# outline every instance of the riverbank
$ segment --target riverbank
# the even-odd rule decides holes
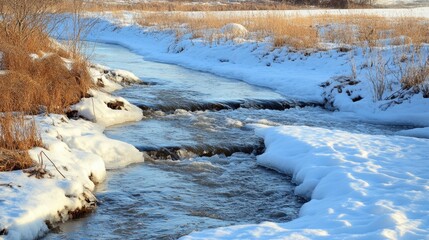
[[[254,85],[268,87],[294,100],[322,103],[333,110],[338,111],[340,115],[367,122],[425,127],[429,125],[427,108],[429,101],[424,91],[413,88],[404,90],[399,76],[412,75],[411,68],[425,67],[425,63],[420,63],[418,59],[426,59],[428,45],[423,43],[419,57],[407,47],[394,44],[394,39],[381,40],[385,45],[370,48],[324,43],[324,50],[310,49],[297,51],[287,47],[274,48],[269,39],[265,41],[255,41],[238,37],[210,42],[203,38],[196,37],[185,32],[178,36],[177,29],[169,29],[159,30],[155,27],[142,27],[137,24],[137,19],[145,16],[138,13],[124,12],[112,14],[103,14],[95,31],[88,36],[88,40],[122,45],[151,60],[175,64],[190,68],[244,81]],[[421,17],[428,12],[429,8],[397,9],[345,10],[330,10],[329,14],[344,16],[351,14],[365,14],[386,17]],[[307,16],[323,16],[327,10],[305,10],[301,11],[280,11],[275,13],[284,16],[300,15]],[[383,75],[384,82],[379,83],[372,81],[376,75]],[[269,14],[261,12],[240,12],[236,14],[242,15]],[[413,64],[403,63],[399,56],[406,56]],[[228,15],[228,12],[216,12],[216,16]],[[197,18],[201,13],[185,13]],[[382,92],[378,94],[379,88],[383,88]]]
[[[107,138],[103,133],[105,127],[130,121],[139,121],[143,116],[142,111],[122,98],[110,96],[108,92],[121,88],[125,85],[138,82],[138,78],[130,73],[123,71],[115,71],[99,66],[95,66],[90,69],[93,80],[98,86],[98,90],[90,89],[88,98],[83,98],[79,103],[71,107],[72,111],[69,117],[75,117],[76,121],[63,115],[51,114],[44,116],[35,116],[37,126],[40,131],[43,144],[43,148],[38,147],[30,150],[30,156],[38,164],[34,167],[23,171],[0,172],[0,239],[35,239],[42,236],[55,225],[94,210],[97,201],[92,192],[97,184],[104,180],[106,173],[106,169],[120,168],[132,163],[144,161],[143,155],[132,145],[119,141]],[[93,121],[77,119],[82,117]]]
[[[287,223],[266,222],[261,224],[226,227],[193,233],[183,239],[261,238],[288,238],[333,239],[355,238],[388,239],[403,239],[426,238],[429,224],[427,217],[428,210],[425,204],[428,180],[426,163],[428,140],[408,137],[361,134],[310,127],[282,127],[267,128],[258,126],[257,134],[265,139],[267,151],[257,159],[259,164],[293,176],[298,186],[295,193],[312,199],[301,209],[299,218]],[[286,48],[273,49],[268,42],[254,42],[238,39],[210,43],[185,35],[177,38],[175,31],[149,29],[133,24],[132,14],[125,14],[127,21],[117,21],[109,17],[101,22],[97,34],[89,36],[89,40],[120,44],[152,60],[167,62],[242,80],[257,85],[274,89],[285,96],[304,101],[327,102],[336,112],[336,116],[343,117],[381,124],[403,124],[415,126],[428,126],[428,99],[423,92],[413,93],[409,92],[400,98],[386,99],[389,95],[400,92],[400,86],[392,84],[381,100],[374,101],[368,73],[363,66],[367,63],[361,47],[355,50],[335,48],[311,53],[290,51]],[[384,56],[391,60],[395,45],[386,48],[380,47],[372,57]],[[425,137],[426,128],[403,131],[397,134]],[[351,78],[356,78],[360,82],[353,82]],[[381,66],[389,63],[380,61]]]
[[[429,140],[408,137],[358,134],[343,131],[304,126],[285,126],[275,127],[257,126],[256,134],[265,139],[266,152],[258,157],[258,164],[293,176],[293,181],[298,185],[294,193],[312,199],[303,205],[298,218],[286,223],[265,222],[260,224],[235,226],[204,231],[191,234],[182,239],[278,239],[282,238],[301,239],[427,239],[429,226],[429,209],[426,203],[428,197],[429,171],[427,164],[427,148]]]
[[[428,234],[427,209],[424,204],[428,196],[425,192],[429,177],[425,165],[427,140],[394,136],[377,136],[316,128],[284,127],[260,129],[256,132],[266,140],[267,152],[259,157],[259,164],[292,175],[299,186],[295,193],[311,198],[310,202],[303,207],[299,218],[289,223],[265,223],[257,225],[238,226],[195,233],[186,238],[278,238],[286,236],[316,238],[422,238]],[[295,100],[325,102],[338,111],[337,116],[363,120],[377,123],[406,124],[417,126],[428,126],[428,101],[422,92],[410,93],[399,101],[374,102],[366,81],[358,83],[349,80],[353,73],[348,49],[334,48],[319,52],[295,52],[285,48],[273,49],[268,42],[250,42],[237,39],[209,44],[200,39],[184,36],[178,39],[174,31],[157,31],[132,25],[115,25],[113,18],[101,22],[95,33],[89,36],[89,40],[121,44],[151,59],[179,64],[191,68],[243,80],[256,85],[267,87]],[[104,179],[106,168],[122,167],[130,163],[143,161],[142,155],[131,145],[108,139],[102,134],[104,127],[123,122],[142,119],[141,111],[122,98],[112,97],[98,90],[91,90],[89,96],[73,107],[70,117],[80,116],[99,123],[95,124],[82,120],[72,120],[59,115],[53,115],[37,118],[46,150],[36,148],[31,151],[32,158],[40,162],[38,170],[26,174],[19,172],[1,173],[1,199],[0,206],[2,211],[0,232],[11,238],[36,238],[46,232],[51,223],[67,220],[70,216],[91,208],[95,201],[91,193],[96,183]],[[105,81],[102,75],[94,74],[97,85],[109,92],[121,87],[113,82]],[[364,66],[363,57],[357,50],[356,66]],[[425,129],[400,132],[406,135],[422,133]],[[358,70],[355,78],[366,79],[366,73]],[[398,86],[394,85],[386,94],[398,92]],[[49,173],[43,173],[46,166]],[[294,146],[292,151],[287,146]]]

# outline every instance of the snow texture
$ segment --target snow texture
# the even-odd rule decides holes
[[[104,128],[100,125],[83,120],[70,120],[60,115],[51,115],[44,117],[37,117],[36,121],[41,131],[44,147],[32,149],[29,155],[38,162],[38,155],[43,151],[60,170],[55,169],[52,163],[44,156],[44,165],[51,176],[46,176],[42,179],[37,179],[21,171],[6,172],[0,173],[0,230],[5,228],[8,232],[7,239],[34,239],[43,235],[48,230],[45,219],[53,223],[69,220],[69,213],[89,206],[85,196],[92,196],[95,184],[103,181],[106,174],[106,168],[114,168],[123,167],[129,164],[144,161],[143,156],[133,145],[107,138],[103,133]],[[64,179],[61,174],[65,175]]]
[[[30,151],[30,157],[49,172],[41,180],[22,171],[0,172],[0,232],[6,231],[7,235],[0,235],[0,239],[35,239],[41,237],[48,229],[46,222],[55,223],[69,220],[73,212],[85,209],[92,208],[96,200],[92,193],[96,183],[102,182],[106,175],[106,169],[120,168],[133,163],[145,161],[142,154],[134,146],[120,141],[107,138],[103,133],[104,127],[129,121],[136,121],[142,119],[142,111],[122,98],[114,97],[107,93],[91,89],[90,93],[93,97],[84,99],[71,108],[79,111],[80,115],[98,123],[93,123],[82,119],[72,120],[60,115],[37,116],[36,121],[44,144],[43,148],[35,148]],[[125,71],[114,71],[114,81],[100,75],[108,86],[108,90],[113,90],[113,86],[119,86],[125,78],[131,82],[139,81],[137,77]],[[121,101],[124,106],[115,110],[108,107],[107,103]],[[91,73],[94,77],[97,72],[92,69]]]
[[[179,65],[197,70],[209,72],[225,77],[246,81],[251,84],[270,88],[289,98],[301,101],[330,103],[334,109],[362,121],[402,125],[429,126],[429,98],[424,98],[422,94],[417,94],[406,99],[399,104],[395,103],[396,99],[388,101],[378,101],[374,102],[368,77],[373,69],[367,67],[370,60],[377,56],[368,56],[364,49],[358,48],[349,52],[340,51],[342,46],[331,44],[325,44],[326,51],[317,51],[313,49],[306,51],[293,51],[287,47],[273,48],[269,40],[260,42],[249,39],[219,41],[211,43],[199,38],[195,39],[189,33],[178,39],[174,31],[165,30],[159,31],[135,25],[134,19],[140,13],[128,12],[123,12],[123,18],[117,19],[110,13],[101,14],[102,19],[87,39],[93,41],[118,44],[128,48],[150,60],[165,62]],[[324,14],[335,14],[339,15],[356,14],[378,15],[388,17],[428,17],[429,8],[414,8],[410,9],[374,9],[330,10],[274,11],[246,11],[234,12],[235,15],[247,15],[255,16],[273,13],[288,16],[314,16]],[[336,79],[352,77],[352,60],[355,64],[357,85],[345,87],[341,93],[332,92],[332,87],[336,86]],[[381,55],[391,63],[397,47],[392,46],[378,49]],[[390,75],[388,80],[391,84],[382,97],[385,98],[399,90],[400,85],[391,79],[394,74]],[[225,31],[229,29],[244,29],[234,23],[230,23],[224,27]],[[228,16],[232,12],[216,12],[212,14]],[[201,17],[199,12],[184,13],[197,17]],[[331,87],[320,87],[327,82],[331,82]]]
[[[182,239],[427,239],[429,235],[429,208],[427,203],[429,178],[429,167],[427,163],[429,140],[408,137],[355,134],[343,131],[301,126],[282,126],[278,127],[264,127],[256,130],[257,134],[265,139],[266,152],[257,158],[258,164],[293,176],[293,181],[298,185],[294,193],[312,199],[300,209],[299,218],[288,223],[278,223],[266,222],[259,224],[234,226],[192,233]]]
[[[114,91],[122,88],[127,85],[140,82],[139,78],[132,73],[124,70],[113,70],[101,65],[94,65],[90,67],[90,73],[94,82],[99,88],[100,90],[90,89],[88,93],[92,96],[88,98],[84,98],[78,103],[71,107],[71,110],[77,111],[79,116],[97,123],[105,127],[126,122],[137,121],[141,120],[143,117],[143,111],[136,106],[130,103],[125,99],[121,97],[116,97],[109,94]]]
[[[408,136],[420,138],[425,138],[429,139],[429,127],[424,127],[426,128],[416,128],[408,130],[403,130],[396,133],[399,135]]]
[[[116,97],[98,90],[91,89],[89,93],[93,96],[89,98],[84,98],[78,103],[72,106],[71,109],[78,111],[79,115],[87,119],[95,122],[105,127],[126,122],[137,121],[141,120],[143,117],[143,113],[141,109],[136,106],[131,104],[125,99],[121,97]],[[108,104],[110,103],[112,104],[117,103],[121,103],[124,105],[119,109],[112,109]]]

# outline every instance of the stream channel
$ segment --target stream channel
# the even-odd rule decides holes
[[[98,185],[95,193],[100,202],[97,211],[83,218],[61,224],[57,231],[49,233],[44,239],[176,239],[193,231],[238,224],[259,223],[264,221],[285,222],[298,217],[299,210],[305,200],[293,195],[294,187],[290,177],[257,165],[255,156],[263,152],[263,143],[254,133],[251,124],[282,125],[304,125],[375,134],[392,134],[401,127],[366,124],[348,119],[342,119],[312,103],[295,102],[269,89],[252,86],[241,81],[221,77],[173,65],[149,61],[121,46],[97,43],[91,50],[92,61],[117,69],[129,70],[141,78],[145,84],[133,85],[114,93],[143,108],[145,117],[142,121],[110,127],[105,132],[107,136],[130,143],[146,154],[145,163],[134,164],[123,169],[109,170],[106,181]]]

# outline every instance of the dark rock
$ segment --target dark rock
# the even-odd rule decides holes
[[[114,101],[116,102],[111,102],[107,103],[107,106],[112,109],[117,110],[122,110],[124,107],[124,102],[120,101]]]
[[[79,112],[76,110],[72,110],[67,112],[66,111],[66,116],[70,119],[75,119],[75,120],[79,119]]]
[[[347,52],[351,51],[351,48],[347,47],[342,47],[338,48],[338,51],[341,52]]]
[[[363,97],[361,97],[360,95],[352,99],[353,102],[355,102],[359,101],[363,99]]]
[[[3,235],[7,235],[8,234],[8,230],[5,228],[4,228],[0,230],[0,236]]]

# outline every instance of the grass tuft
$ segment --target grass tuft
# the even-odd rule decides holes
[[[0,171],[9,171],[29,168],[35,164],[30,157],[27,150],[38,146],[42,146],[42,141],[34,119],[29,119],[22,114],[4,113],[0,116]]]

